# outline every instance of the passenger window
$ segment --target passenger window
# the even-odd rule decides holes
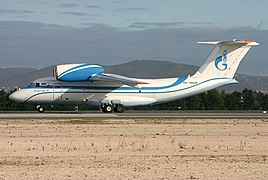
[[[39,87],[40,85],[40,83],[36,83],[36,87]]]

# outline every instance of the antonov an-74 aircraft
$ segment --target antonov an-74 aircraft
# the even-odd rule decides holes
[[[179,99],[194,95],[225,85],[238,82],[234,78],[235,73],[242,59],[252,46],[260,45],[252,40],[234,40],[233,41],[199,42],[201,44],[208,44],[215,45],[213,50],[205,61],[193,76],[158,79],[139,79],[126,77],[114,74],[104,73],[104,68],[98,65],[82,64],[69,64],[57,65],[54,70],[54,77],[49,77],[38,79],[32,82],[28,87],[20,89],[8,96],[11,100],[23,103],[35,103],[39,112],[44,112],[43,104],[78,104],[85,103],[94,106],[99,106],[103,112],[124,112],[125,106],[136,106],[162,103]]]

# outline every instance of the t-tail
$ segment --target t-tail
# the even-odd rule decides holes
[[[228,41],[206,42],[197,42],[200,44],[206,44],[215,45],[215,47],[205,61],[194,75],[193,77],[202,78],[228,78],[233,79],[233,78],[240,63],[243,58],[247,53],[252,46],[256,46],[260,44],[252,40],[234,40],[232,41]]]

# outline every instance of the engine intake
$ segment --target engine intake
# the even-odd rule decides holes
[[[54,70],[54,74],[57,80],[62,81],[72,82],[83,81],[88,81],[89,79],[92,75],[104,73],[104,69],[103,67],[98,65],[82,64],[64,64],[60,65],[57,65]]]

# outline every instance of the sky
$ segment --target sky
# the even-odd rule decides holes
[[[251,1],[247,0],[224,1],[206,0],[199,1],[195,0],[118,0],[0,0],[0,67],[36,67],[40,68],[56,64],[84,62],[94,64],[112,65],[128,62],[137,59],[164,60],[179,63],[190,64],[199,66],[205,60],[212,48],[211,46],[201,46],[196,44],[197,41],[227,40],[238,39],[255,39],[261,44],[249,52],[239,69],[240,73],[259,75],[268,75],[266,52],[268,48],[268,0],[262,0]]]

